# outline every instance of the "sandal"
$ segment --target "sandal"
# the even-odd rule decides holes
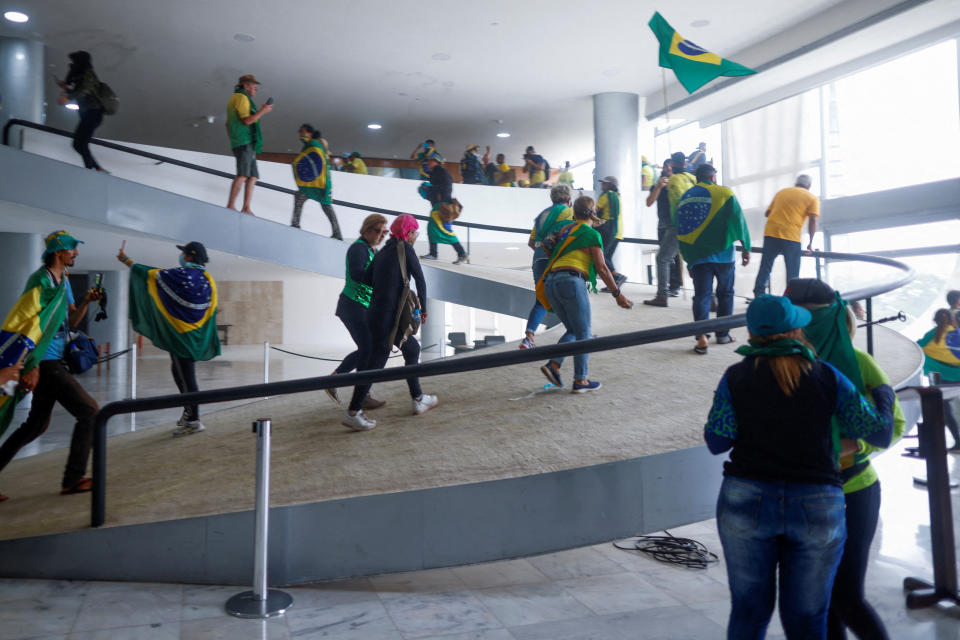
[[[697,345],[693,348],[694,352],[700,355],[706,355],[709,349],[705,346],[701,346]]]
[[[78,482],[68,487],[63,487],[60,493],[62,495],[67,495],[93,491],[92,490],[92,478],[82,478]]]
[[[724,336],[719,336],[715,339],[717,344],[729,344],[735,342],[735,337],[728,335]]]

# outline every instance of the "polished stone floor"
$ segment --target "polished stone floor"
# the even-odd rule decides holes
[[[603,544],[533,557],[478,565],[372,577],[287,588],[295,603],[286,615],[263,622],[232,618],[224,612],[224,601],[246,587],[32,580],[0,580],[0,640],[26,639],[230,639],[330,638],[376,640],[425,638],[435,640],[530,640],[713,639],[723,637],[730,601],[715,522],[711,520],[671,530],[674,535],[695,538],[721,557],[719,562],[702,571],[668,566],[642,555]],[[875,461],[882,479],[884,499],[867,582],[868,597],[888,626],[891,639],[960,640],[960,608],[948,606],[908,611],[900,587],[904,577],[932,578],[927,493],[912,481],[925,472],[922,461],[900,457],[902,448],[916,443],[909,438]],[[767,637],[782,638],[782,630],[775,616]],[[950,460],[952,477],[960,478],[955,459]],[[954,515],[960,505],[954,496]]]

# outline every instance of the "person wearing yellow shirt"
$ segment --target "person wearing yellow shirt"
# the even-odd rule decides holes
[[[558,184],[566,185],[573,188],[574,176],[570,168],[570,162],[566,160],[564,169],[558,177],[557,180]]]
[[[762,256],[753,291],[756,298],[762,295],[768,283],[774,262],[778,255],[783,255],[786,267],[787,281],[798,278],[800,269],[802,230],[804,222],[808,221],[809,242],[806,250],[812,250],[812,241],[817,229],[817,220],[819,216],[819,198],[810,192],[812,181],[809,175],[799,175],[794,186],[780,190],[774,197],[765,214],[767,221],[765,225]]]
[[[253,101],[260,85],[253,75],[247,74],[239,78],[226,109],[226,127],[233,153],[236,159],[236,173],[230,189],[227,208],[236,210],[236,200],[242,188],[244,196],[241,212],[253,215],[251,208],[252,195],[259,176],[255,156],[261,151],[263,142],[259,122],[262,117],[272,111],[273,106],[270,100],[258,109]]]
[[[529,182],[529,186],[534,187],[540,186],[548,180],[546,170],[547,164],[544,158],[540,155],[536,153],[533,146],[528,146],[524,155],[525,164],[524,169],[528,174]]]
[[[602,224],[598,229],[603,240],[603,253],[606,265],[612,274],[618,287],[627,281],[627,276],[616,271],[612,258],[618,244],[623,237],[623,225],[620,198],[618,190],[618,179],[613,176],[606,176],[601,181],[602,194],[595,203]]]
[[[346,159],[344,165],[344,171],[357,174],[368,175],[368,169],[359,152],[353,151]]]
[[[682,197],[685,192],[696,185],[696,180],[693,174],[686,170],[686,156],[681,152],[676,152],[671,155],[672,174],[669,179],[666,186],[670,208],[671,220],[674,225],[676,225],[677,219],[677,208]]]

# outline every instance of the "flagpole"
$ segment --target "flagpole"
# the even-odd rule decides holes
[[[668,155],[672,155],[672,145],[670,139],[670,131],[669,112],[667,96],[667,86],[665,70],[662,66],[661,68],[662,82],[662,91],[664,106],[665,117],[667,126],[667,135]]]

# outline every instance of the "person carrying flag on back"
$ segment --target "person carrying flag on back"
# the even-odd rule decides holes
[[[328,149],[320,131],[309,124],[302,124],[298,133],[303,146],[300,153],[294,160],[292,164],[294,176],[299,192],[294,196],[295,200],[291,226],[299,229],[303,205],[309,199],[317,200],[330,222],[332,238],[343,240],[332,204],[332,183],[330,175],[330,162]]]
[[[204,268],[209,259],[204,245],[193,240],[185,245],[178,245],[180,268],[160,269],[136,263],[124,251],[125,242],[116,257],[131,269],[129,289],[130,305],[130,320],[134,331],[150,339],[154,345],[170,353],[174,381],[182,394],[199,391],[196,379],[195,362],[213,359],[221,353],[216,321],[218,299],[215,281]],[[179,437],[203,431],[205,426],[199,421],[198,404],[186,405],[172,436]]]
[[[745,267],[749,262],[750,239],[749,232],[740,204],[731,189],[714,184],[717,169],[705,163],[696,169],[696,185],[685,192],[679,202],[676,212],[680,253],[689,266],[694,284],[693,313],[695,321],[708,319],[714,282],[716,278],[718,303],[717,318],[732,315],[734,290],[735,260],[734,242],[739,241],[743,249],[742,263]],[[696,353],[703,355],[707,354],[708,334],[697,335]],[[735,341],[728,331],[717,331],[717,344],[727,344]]]
[[[432,206],[428,226],[429,253],[419,256],[423,260],[438,260],[438,244],[451,244],[459,257],[452,263],[457,265],[469,263],[469,257],[453,230],[452,220],[459,214],[460,209],[459,202],[454,199],[452,193],[453,184],[452,177],[443,165],[443,157],[437,152],[433,152],[427,157],[426,162],[429,172],[429,182],[422,183],[419,189],[422,196],[429,200]]]

